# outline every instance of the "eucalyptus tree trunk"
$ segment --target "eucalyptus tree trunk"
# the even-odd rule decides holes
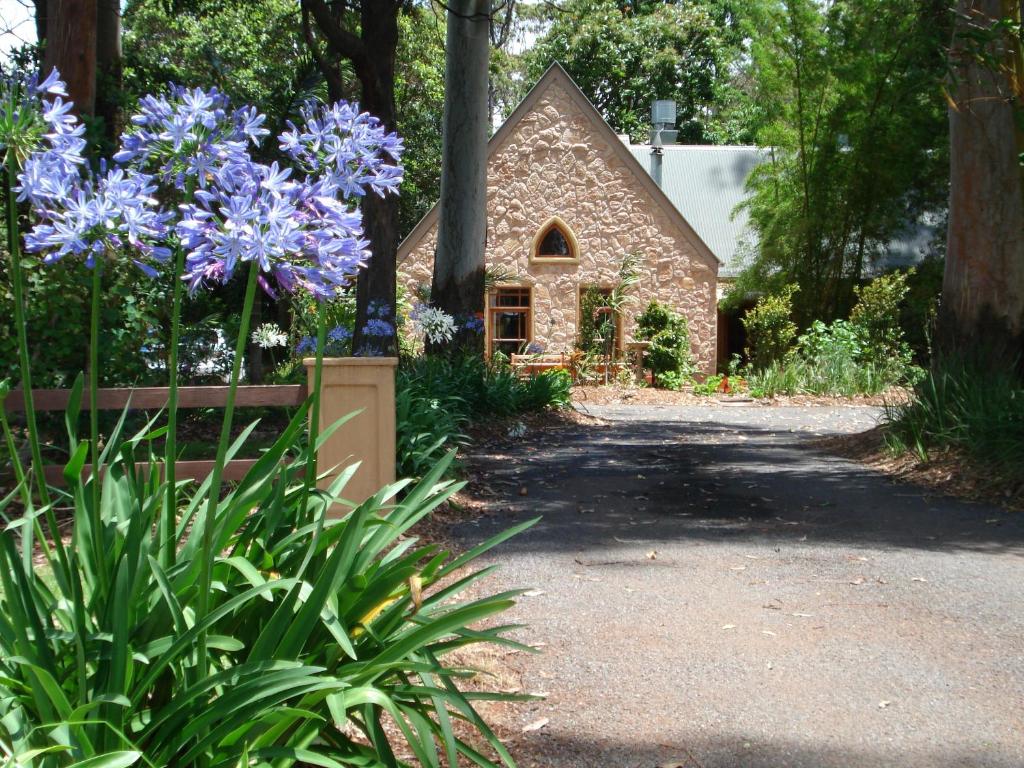
[[[104,134],[111,147],[115,144],[121,132],[122,126],[121,103],[123,86],[121,0],[97,0],[96,51],[97,60],[96,75],[97,79],[95,109],[96,115],[102,118]]]
[[[465,330],[465,319],[484,311],[484,292],[487,184],[486,175],[489,116],[488,112],[490,0],[450,0],[448,6],[442,148],[442,164],[437,243],[431,289],[431,303],[458,318],[460,329],[453,343],[455,349],[482,352],[483,341],[480,333]]]
[[[349,3],[332,3],[325,0],[301,0],[300,5],[303,30],[309,52],[326,78],[330,99],[335,100],[345,97],[340,59],[350,61],[360,85],[360,107],[378,118],[388,130],[396,130],[395,76],[396,54],[399,33],[398,16],[404,0],[365,0]],[[372,255],[366,267],[360,271],[357,284],[356,322],[352,343],[355,354],[397,354],[397,336],[384,337],[363,333],[370,319],[381,319],[395,328],[396,270],[399,224],[399,204],[397,196],[368,194],[362,200],[363,224]]]
[[[37,26],[45,25],[45,45],[43,59],[43,77],[56,67],[66,84],[69,97],[75,104],[75,111],[80,115],[90,115],[94,113],[96,94],[97,37],[97,0],[47,0],[45,22],[37,18]]]
[[[949,227],[938,336],[940,352],[969,355],[987,368],[997,368],[1020,363],[1024,349],[1024,190],[1020,160],[1024,145],[1021,129],[1021,51],[1019,41],[992,26],[997,19],[1011,18],[1020,24],[1020,3],[995,0],[960,0],[956,30],[951,51],[953,103],[949,111],[951,152]]]

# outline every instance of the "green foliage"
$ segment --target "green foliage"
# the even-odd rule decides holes
[[[688,377],[693,371],[688,323],[685,317],[652,300],[637,320],[636,338],[650,342],[645,354],[644,365],[655,373],[655,381],[658,382],[658,374],[676,374],[682,379]],[[672,382],[675,378],[663,379]]]
[[[914,389],[914,398],[905,403],[886,408],[886,440],[891,449],[898,453],[910,451],[926,462],[938,452],[953,449],[984,465],[991,478],[1024,478],[1024,382],[1011,370],[992,372],[954,358],[944,358],[928,371]]]
[[[468,599],[460,595],[486,571],[462,571],[477,555],[508,536],[504,534],[458,558],[404,535],[459,487],[441,481],[451,457],[443,459],[413,488],[399,481],[358,506],[343,501],[347,470],[325,491],[307,495],[302,484],[309,447],[302,438],[308,416],[306,404],[241,481],[220,500],[215,520],[198,513],[211,491],[208,481],[185,503],[174,540],[163,540],[157,521],[165,494],[158,472],[146,471],[155,421],[131,436],[115,430],[103,449],[102,506],[92,506],[91,483],[81,467],[88,451],[74,430],[76,404],[69,414],[69,490],[57,502],[69,509],[68,541],[45,543],[32,510],[21,518],[5,498],[0,511],[10,523],[0,536],[0,749],[20,764],[49,768],[84,764],[151,765],[363,765],[390,762],[395,751],[410,751],[424,764],[436,764],[437,755],[472,751],[452,730],[452,717],[464,718],[508,764],[507,754],[472,708],[472,699],[509,696],[459,692],[465,668],[445,665],[447,653],[475,642],[504,642],[500,629],[470,631],[467,627],[510,607],[509,595]],[[204,536],[211,536],[213,589],[206,612],[197,606]],[[196,642],[205,633],[209,662],[197,666]],[[333,504],[339,505],[340,517],[326,516]],[[406,493],[401,504],[389,503],[399,491]],[[81,402],[81,380],[72,403]],[[244,434],[230,452],[244,448]]]
[[[780,363],[787,355],[798,330],[792,319],[792,299],[797,290],[796,285],[788,285],[778,293],[762,297],[753,309],[749,310],[742,319],[747,335],[747,347],[746,352],[750,366],[755,371],[763,370],[772,365]]]
[[[693,387],[693,394],[709,396],[717,393],[720,386],[725,379],[723,375],[719,374],[715,374],[706,377],[703,382],[695,383]]]
[[[47,267],[36,256],[22,257],[27,297],[27,324],[37,386],[67,386],[86,365],[89,319],[89,288],[91,272],[78,261],[68,259]],[[101,374],[104,384],[153,383],[152,374],[146,363],[157,363],[142,352],[152,342],[151,330],[158,326],[166,301],[162,288],[136,270],[126,269],[111,273],[102,307],[103,331],[100,345],[107,354]],[[13,318],[13,296],[8,272],[9,256],[3,252],[0,267],[0,375],[17,378],[17,336]]]
[[[757,358],[758,346],[753,346],[748,374],[749,386],[759,396],[804,393],[847,396],[880,393],[893,386],[913,385],[923,373],[912,362],[912,354],[899,324],[901,307],[907,292],[907,274],[894,273],[879,278],[855,292],[859,300],[853,310],[849,321],[837,320],[830,324],[817,320],[798,338],[796,348],[791,352],[788,341],[796,329],[788,319],[786,296],[765,298],[745,319],[752,345],[760,344],[762,354]]]
[[[462,431],[472,422],[494,417],[512,417],[523,413],[568,406],[571,398],[572,379],[568,371],[554,369],[524,378],[506,364],[485,361],[479,356],[467,355],[460,357],[425,356],[404,361],[398,372],[396,383],[397,432],[397,468],[400,477],[419,477],[451,448],[467,441]]]
[[[948,126],[943,99],[921,96],[935,93],[946,75],[945,51],[951,34],[952,15],[944,2],[907,3],[900,0],[866,0],[862,2],[821,4],[812,0],[767,0],[752,5],[749,58],[741,65],[739,78],[746,97],[735,105],[749,123],[757,145],[773,148],[749,180],[752,195],[747,205],[760,246],[738,283],[745,291],[774,291],[791,282],[801,285],[795,308],[799,324],[845,316],[855,299],[853,288],[902,233],[921,216],[945,209],[948,177]]]
[[[614,323],[608,320],[609,314],[600,312],[600,310],[610,308],[608,293],[595,287],[589,287],[583,293],[580,299],[580,323],[576,347],[585,353],[602,354],[605,347],[605,336],[609,335],[614,338]]]
[[[404,175],[400,196],[400,234],[405,237],[437,201],[441,163],[441,125],[444,96],[444,15],[426,7],[414,7],[399,16],[399,37],[396,55],[396,104],[399,129],[407,150],[403,156]]]
[[[689,379],[678,371],[665,371],[654,374],[654,382],[657,387],[674,391],[680,391]]]
[[[184,85],[216,85],[237,104],[254,104],[268,115],[268,126],[273,132],[284,128],[283,120],[291,115],[304,96],[318,92],[319,84],[314,64],[303,53],[299,13],[292,0],[191,0],[187,3],[169,3],[164,0],[130,0],[126,5],[123,18],[124,82],[129,104],[142,95],[160,90],[168,81]]]
[[[647,139],[650,104],[655,99],[674,99],[677,104],[677,124],[682,142],[707,142],[713,131],[715,111],[709,109],[735,51],[726,47],[722,28],[712,15],[716,2],[652,3],[627,8],[614,0],[572,0],[550,9],[549,24],[544,35],[526,54],[526,81],[533,84],[554,60],[560,62],[613,128],[637,141]]]
[[[881,367],[894,361],[898,364],[909,364],[912,354],[904,338],[904,332],[900,322],[901,308],[909,290],[908,279],[913,275],[914,269],[907,272],[893,272],[879,277],[864,286],[857,286],[853,289],[858,300],[850,315],[850,323],[862,334],[865,344],[865,356],[868,361]]]

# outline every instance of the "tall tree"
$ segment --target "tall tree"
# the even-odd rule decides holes
[[[542,6],[547,15],[547,31],[525,55],[527,83],[534,83],[553,61],[559,61],[613,128],[638,140],[647,140],[651,102],[656,99],[674,99],[677,104],[677,124],[682,142],[706,143],[713,137],[715,118],[713,109],[716,85],[725,77],[732,54],[724,44],[724,30],[712,14],[714,0],[700,0],[677,4],[661,2],[628,3],[617,0],[567,0],[563,3]]]
[[[97,50],[97,0],[45,0],[45,6],[37,0],[37,30],[40,34],[40,41],[44,43],[43,64],[44,71],[48,72],[55,67],[59,70],[67,86],[69,97],[75,104],[75,108],[81,115],[91,115],[94,111],[96,98]]]
[[[489,120],[488,109],[488,71],[491,0],[449,0],[447,23],[444,114],[443,118],[441,187],[438,221],[438,236],[430,297],[436,306],[457,317],[483,312],[486,232],[486,167]],[[457,348],[483,350],[480,334],[467,331],[463,322],[454,344]]]
[[[801,322],[843,315],[853,303],[853,287],[917,218],[942,212],[946,196],[947,123],[937,89],[945,70],[945,48],[950,22],[945,0],[872,0],[826,5],[813,0],[768,0],[754,26],[747,77],[750,84],[748,117],[758,144],[769,148],[766,161],[753,172],[748,206],[759,247],[739,282],[739,288],[764,290],[795,282],[801,286],[794,303]]]
[[[104,136],[112,147],[121,133],[122,123],[121,111],[123,80],[121,0],[96,0],[97,10],[96,39],[96,78],[97,82],[96,91],[95,112],[103,121]]]
[[[326,79],[330,98],[336,100],[347,96],[343,76],[342,60],[348,62],[359,82],[361,107],[381,120],[387,129],[396,130],[395,74],[399,29],[398,16],[406,0],[301,0],[302,20],[308,46]],[[371,349],[388,354],[397,354],[397,339],[393,336],[387,339],[363,334],[372,309],[395,328],[396,260],[399,237],[399,200],[393,194],[383,198],[369,193],[363,200],[362,210],[366,235],[371,244],[372,258],[358,278],[356,323],[353,339],[353,350],[357,353]]]
[[[1024,190],[1021,161],[1024,144],[1022,105],[1024,68],[1021,46],[1021,3],[1002,0],[960,0],[950,58],[952,78],[950,113],[950,192],[948,240],[940,315],[940,342],[945,351],[981,356],[980,363],[997,368],[1015,362],[1024,370]]]

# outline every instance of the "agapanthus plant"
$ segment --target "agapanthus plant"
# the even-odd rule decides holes
[[[202,92],[176,91],[172,100],[147,99],[135,132],[116,169],[90,174],[80,160],[79,127],[62,101],[39,102],[33,125],[47,126],[26,153],[8,152],[8,222],[17,310],[22,311],[15,182],[24,160],[20,189],[41,220],[28,241],[49,260],[79,257],[94,265],[92,413],[96,414],[97,289],[104,266],[119,257],[150,264],[174,250],[177,277],[188,253],[193,287],[228,278],[241,263],[249,274],[215,468],[176,519],[173,438],[174,399],[170,401],[164,478],[153,458],[153,441],[163,433],[156,416],[131,438],[118,423],[93,466],[106,472],[85,472],[86,446],[76,437],[82,379],[70,391],[66,419],[71,457],[64,469],[72,526],[68,548],[54,522],[49,541],[33,537],[40,511],[26,487],[2,403],[7,387],[0,381],[0,423],[25,501],[25,514],[0,532],[0,763],[52,768],[79,766],[401,765],[390,742],[399,737],[421,765],[494,764],[452,729],[453,716],[474,726],[506,766],[515,763],[476,713],[471,699],[455,683],[466,671],[443,664],[441,655],[474,642],[506,642],[503,626],[469,629],[510,606],[510,593],[466,601],[458,595],[490,570],[465,567],[514,530],[454,558],[408,538],[409,529],[446,499],[457,487],[441,482],[452,456],[441,462],[414,488],[403,481],[384,488],[341,519],[325,519],[329,505],[340,503],[352,466],[323,491],[309,492],[319,439],[315,412],[303,441],[309,406],[304,405],[236,486],[223,495],[221,483],[241,362],[260,278],[272,289],[327,295],[352,277],[366,253],[358,217],[348,210],[361,190],[384,194],[396,187],[398,141],[347,106],[326,110],[340,117],[301,132],[329,145],[330,163],[304,156],[299,174],[255,163],[235,139],[210,140],[225,105]],[[328,332],[322,311],[318,316],[316,383],[310,402],[316,411],[324,340],[342,340],[345,331]],[[32,403],[23,318],[19,315],[25,400]],[[179,200],[174,228],[153,200]],[[259,130],[258,114],[248,111],[242,129],[248,140]],[[176,336],[172,334],[169,367],[174,392]],[[55,78],[29,95],[61,87]],[[37,568],[37,542],[47,568]],[[279,342],[266,328],[258,338]],[[3,514],[13,495],[0,500]]]
[[[35,170],[47,190],[55,191],[67,190],[83,164],[84,129],[70,113],[70,104],[62,100],[67,95],[65,86],[55,70],[40,83],[35,75],[16,72],[0,76],[0,145],[5,169],[8,249],[11,260],[11,278],[14,302],[14,318],[17,331],[23,394],[33,466],[39,468],[43,465],[32,394],[32,382],[24,308],[24,278],[22,273],[20,240],[15,190],[22,165],[31,165],[33,157],[40,156],[41,163]],[[38,490],[52,535],[56,535],[56,522],[49,504],[49,492],[45,483],[34,474],[28,479]],[[23,499],[30,503],[32,486],[27,482],[22,484]],[[63,557],[61,544],[57,541],[57,552]]]
[[[428,342],[435,345],[450,342],[459,327],[454,318],[441,309],[427,305],[420,304],[415,306],[410,314],[410,318],[413,322],[414,327],[424,338]]]
[[[56,96],[53,101],[43,99],[43,120],[52,129],[42,136],[41,146],[26,158],[22,172],[18,176],[18,201],[30,201],[37,223],[25,238],[25,250],[45,254],[44,262],[53,263],[69,255],[80,256],[93,271],[89,356],[91,446],[93,467],[99,464],[98,410],[97,406],[99,326],[102,260],[124,254],[151,277],[157,274],[152,262],[164,262],[172,252],[163,244],[170,215],[159,210],[155,197],[156,185],[152,177],[133,168],[107,168],[101,163],[100,173],[92,173],[82,156],[82,127],[71,110],[73,105]],[[99,483],[93,482],[93,507],[99,507]],[[63,91],[63,86],[55,75],[49,79],[52,88]]]

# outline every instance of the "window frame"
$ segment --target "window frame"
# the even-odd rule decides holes
[[[538,229],[531,244],[530,263],[572,265],[579,264],[579,244],[574,232],[562,218],[556,215],[546,220]],[[554,228],[558,229],[568,244],[570,252],[569,256],[542,255],[539,251],[541,245],[548,234]]]
[[[534,315],[533,311],[534,297],[534,290],[532,285],[520,284],[502,284],[488,290],[486,297],[485,328],[486,333],[485,342],[485,347],[487,358],[493,357],[495,341],[502,342],[525,341],[524,350],[534,339]],[[499,339],[494,336],[495,324],[493,314],[510,311],[525,314],[525,327],[527,336],[526,340],[518,339]],[[501,306],[496,303],[492,305],[492,298],[496,301],[498,294],[505,290],[525,291],[527,296],[527,304]]]

